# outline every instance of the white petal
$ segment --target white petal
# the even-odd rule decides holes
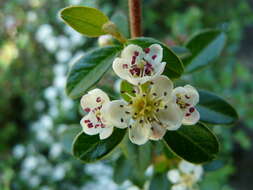
[[[194,176],[196,181],[199,181],[201,178],[203,174],[203,167],[199,165],[196,165],[193,172],[194,172]]]
[[[149,123],[144,123],[140,124],[140,122],[136,120],[133,124],[132,122],[130,129],[129,127],[129,137],[132,143],[139,145],[145,144],[148,140],[150,135],[151,129],[150,129],[151,127]]]
[[[175,169],[171,169],[173,170],[168,171],[167,176],[170,182],[174,184],[179,183],[181,180],[181,178],[179,170]]]
[[[162,75],[160,76],[159,76],[152,80],[153,84],[151,88],[151,93],[156,95],[158,97],[164,97],[168,101],[170,100],[173,88],[173,84],[171,80],[167,77]]]
[[[189,111],[185,113],[185,115],[183,119],[183,124],[186,125],[192,125],[196,124],[199,120],[200,119],[200,115],[198,111],[197,112],[196,108],[191,108],[195,110],[191,113]]]
[[[191,105],[195,106],[199,101],[199,94],[198,92],[193,86],[189,85],[185,85],[184,87],[187,91],[187,95],[190,97],[191,101]]]
[[[162,61],[163,53],[163,48],[158,44],[153,44],[149,47],[149,51],[146,55],[145,58],[148,62],[153,63],[160,63]]]
[[[186,185],[182,183],[183,184],[177,184],[172,186],[171,190],[187,190],[187,186]]]
[[[99,89],[94,89],[90,91],[89,90],[88,94],[84,95],[81,99],[80,104],[81,102],[81,106],[85,111],[90,112],[87,110],[91,110],[102,105],[103,104],[110,101],[109,98],[106,93]]]
[[[98,124],[96,117],[93,113],[94,112],[90,112],[89,114],[85,116],[81,119],[80,123],[82,127],[84,132],[89,135],[95,135],[99,133],[101,129],[100,127],[95,127],[96,124]]]
[[[144,55],[143,51],[141,47],[133,44],[131,44],[129,45],[123,49],[122,54],[121,52],[121,57],[125,59],[129,60],[133,59],[131,58],[136,55],[136,59],[142,59]],[[138,55],[135,53],[138,52]]]
[[[179,168],[183,173],[188,174],[192,173],[195,167],[195,165],[191,163],[187,162],[183,160],[179,163]]]
[[[163,124],[167,127],[167,130],[176,130],[181,126],[184,114],[183,113],[181,110],[177,105],[173,103],[169,103],[165,109],[159,110],[158,114],[157,112],[157,117],[162,123]]]
[[[106,128],[102,128],[99,134],[100,139],[102,140],[107,138],[111,135],[113,131],[113,127],[104,127]]]
[[[132,77],[132,76],[125,80],[129,80],[127,81],[134,85],[144,84],[146,82],[156,78],[161,75],[164,70],[164,69],[166,65],[166,64],[167,63],[163,62],[161,63],[155,67],[155,71],[153,75],[149,76],[137,77]]]
[[[107,103],[103,105],[102,110],[101,108],[102,119],[104,122],[104,123],[120,128],[124,128],[128,127],[130,116],[131,115],[126,113],[129,111],[126,105],[128,104],[125,101],[121,100],[116,100]]]
[[[157,124],[159,123],[153,122],[151,124],[152,128],[151,126],[151,133],[149,139],[154,140],[158,140],[162,139],[166,132],[167,131],[165,127],[161,125]]]
[[[129,62],[127,59],[120,58],[116,58],[113,62],[113,66],[112,64],[113,69],[116,74],[117,75],[121,78],[126,80],[130,79],[128,78],[133,76],[130,76],[129,67],[130,69]]]

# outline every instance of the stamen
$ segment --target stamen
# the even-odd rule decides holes
[[[89,108],[85,108],[84,111],[86,112],[90,112],[92,110]]]
[[[193,113],[195,110],[194,106],[193,108],[192,106],[189,110],[190,113]]]
[[[185,98],[190,99],[190,96],[186,95],[185,94]]]
[[[147,55],[150,51],[150,48],[145,48],[144,51]]]
[[[157,55],[153,55],[152,58],[153,60],[156,59]]]
[[[122,122],[124,122],[124,119],[122,118],[119,120]]]
[[[123,69],[128,69],[128,65],[127,64],[123,64]]]
[[[120,105],[121,108],[125,107],[123,106],[125,105]]]
[[[164,92],[164,96],[167,96],[167,92]]]
[[[165,104],[164,109],[167,109],[169,107],[166,105]]]
[[[184,116],[188,117],[192,114],[189,113],[185,113],[187,114]]]
[[[92,123],[89,123],[87,124],[88,128],[93,128],[94,127]]]
[[[134,53],[134,56],[138,56],[139,54],[138,50],[137,52],[136,50]]]
[[[143,123],[144,120],[140,120],[139,122],[140,124]]]
[[[84,123],[90,123],[90,120],[84,120]]]
[[[125,111],[126,114],[130,114],[130,112],[129,111]]]
[[[129,125],[130,130],[132,127],[132,125]]]
[[[157,96],[157,94],[155,93],[152,94],[153,96]]]
[[[98,103],[102,101],[101,97],[97,97],[96,102]]]

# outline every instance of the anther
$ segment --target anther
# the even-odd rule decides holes
[[[143,123],[143,120],[140,120],[139,123]]]
[[[125,111],[126,114],[130,114],[130,112],[129,111]]]
[[[153,93],[153,96],[157,96],[157,94],[155,93]]]
[[[163,107],[166,109],[169,107],[166,105]]]
[[[122,122],[124,122],[124,119],[122,118],[119,120]]]
[[[125,107],[123,106],[125,105],[120,105],[121,108]]]
[[[164,96],[167,96],[167,92],[164,92]]]
[[[159,112],[159,109],[156,109],[156,112]]]
[[[130,124],[129,126],[130,130],[132,127]]]

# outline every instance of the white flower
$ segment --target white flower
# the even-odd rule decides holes
[[[142,84],[152,79],[153,79],[162,74],[166,64],[165,62],[161,62],[162,60],[163,54],[163,50],[161,46],[157,44],[154,44],[147,48],[143,51],[142,48],[136,45],[131,44],[124,48],[124,49],[121,54],[121,58],[116,58],[113,63],[113,69],[117,75],[121,78],[126,80],[130,83],[136,85]]]
[[[132,96],[128,94],[131,98],[131,101],[128,103],[122,100],[113,101],[105,105],[101,110],[104,116],[112,126],[122,128],[129,127],[129,137],[132,142],[139,145],[146,143],[149,139],[154,140],[158,140],[162,138],[166,132],[166,130],[177,130],[181,125],[183,117],[183,113],[180,109],[172,100],[172,95],[173,85],[172,81],[165,76],[160,76],[141,86],[135,86],[133,91],[134,95]]]
[[[107,34],[108,35],[103,35],[98,38],[98,44],[100,47],[109,46],[107,45],[112,45],[113,43],[113,37],[111,35]]]
[[[94,135],[99,134],[100,139],[104,139],[109,137],[112,134],[113,130],[113,126],[109,124],[106,122],[107,118],[103,117],[103,113],[102,115],[101,110],[102,109],[104,105],[110,102],[109,98],[106,93],[99,89],[95,89],[90,91],[85,95],[81,98],[81,106],[84,111],[88,113],[88,114],[81,119],[80,123],[83,128],[83,130],[86,134],[90,135]]]
[[[168,170],[167,176],[169,180],[173,185],[171,189],[172,190],[190,190],[196,185],[198,181],[200,181],[203,174],[203,170],[202,166],[198,165],[195,165],[185,161],[181,161],[179,164],[178,169],[173,169],[169,171]]]
[[[173,95],[173,99],[174,101],[183,112],[184,113],[183,124],[188,125],[192,125],[196,124],[199,120],[200,119],[200,115],[195,106],[199,101],[199,95],[196,89],[190,85],[187,85],[183,87],[178,87],[174,89],[172,93]]]

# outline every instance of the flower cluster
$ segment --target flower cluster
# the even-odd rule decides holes
[[[178,169],[174,169],[170,170],[167,174],[169,181],[173,184],[171,190],[190,190],[197,189],[197,182],[199,182],[200,181],[203,174],[203,169],[201,165],[195,165],[185,161],[181,161],[178,166]]]
[[[199,100],[199,95],[196,89],[189,85],[174,88],[173,82],[167,76],[161,75],[164,70],[166,63],[162,62],[163,50],[160,45],[154,44],[144,50],[139,46],[131,44],[126,47],[122,52],[120,58],[116,58],[113,63],[113,69],[118,76],[133,85],[133,90],[131,93],[125,92],[130,98],[129,102],[122,100],[116,100],[110,101],[109,97],[102,90],[98,89],[91,90],[88,94],[84,95],[81,100],[81,106],[87,115],[82,118],[81,123],[84,132],[89,135],[94,135],[99,134],[101,140],[110,136],[113,131],[113,127],[124,128],[129,128],[129,137],[132,142],[139,145],[146,143],[149,139],[154,140],[158,140],[163,137],[167,130],[178,130],[182,124],[187,125],[192,125],[198,122],[200,116],[195,107]]]

